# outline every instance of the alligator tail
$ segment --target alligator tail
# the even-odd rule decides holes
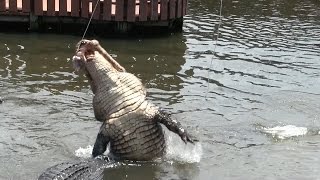
[[[108,159],[96,158],[95,159],[85,160],[87,161],[68,162],[64,162],[53,166],[49,168],[39,176],[38,180],[81,180],[79,179],[86,180],[100,180],[103,178],[103,174],[104,168],[115,163],[115,162]]]

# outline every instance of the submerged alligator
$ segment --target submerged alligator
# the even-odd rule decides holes
[[[177,134],[185,143],[189,142],[193,143],[194,140],[181,125],[177,120],[171,118],[170,114],[161,110],[157,106],[146,100],[146,91],[142,83],[137,77],[130,73],[126,72],[124,68],[107,53],[97,40],[81,40],[77,45],[76,55],[72,58],[76,69],[84,72],[89,80],[90,85],[94,95],[93,102],[93,106],[95,118],[103,123],[97,136],[92,153],[93,157],[101,155],[105,152],[108,144],[110,144],[110,157],[117,160],[136,160],[140,161],[151,160],[161,157],[165,152],[166,147],[163,129],[160,124],[164,125],[171,131]],[[57,167],[55,171],[60,171]]]

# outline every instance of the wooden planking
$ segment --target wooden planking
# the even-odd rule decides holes
[[[98,20],[100,16],[100,3],[101,5],[100,0],[93,0],[92,3],[92,13],[94,13],[93,18],[93,19],[97,19]],[[98,3],[98,4],[95,3],[99,2]],[[95,5],[96,6],[96,10],[95,7]],[[95,12],[94,10],[95,9]]]
[[[17,12],[18,11],[17,6],[17,0],[9,0],[9,11],[12,12]]]
[[[30,10],[30,0],[23,0],[22,3],[22,12],[28,12],[29,14]]]
[[[0,0],[0,12],[2,12],[6,11],[6,4],[5,0]]]
[[[123,21],[124,19],[124,0],[116,0],[116,9],[115,20],[118,21]]]
[[[160,8],[161,6],[160,15],[160,19],[163,20],[167,20],[168,18],[168,0],[161,0]]]
[[[182,0],[177,0],[177,5],[176,10],[177,8],[176,12],[177,10],[177,18],[180,18],[182,15]]]
[[[47,0],[47,15],[50,16],[54,16],[55,14],[55,0]]]
[[[83,17],[88,18],[89,16],[89,0],[81,0],[82,4],[81,5],[81,17]]]
[[[103,5],[103,12],[102,19],[105,20],[111,20],[111,10],[112,0],[104,0]]]
[[[187,14],[187,4],[188,0],[0,0],[0,12],[4,12],[8,11],[16,14],[21,11],[25,14],[34,9],[35,15],[41,16],[44,15],[53,16],[58,13],[61,16],[70,16],[70,12],[73,17],[77,17],[81,16],[86,18],[90,17],[91,12],[90,8],[94,9],[97,1],[98,5],[93,16],[94,19],[101,19],[109,21],[123,21],[134,22],[137,18],[140,21],[156,21],[160,20],[165,21],[170,19],[179,18]],[[48,12],[43,13],[44,10]],[[44,4],[47,7],[43,7]],[[59,12],[55,12],[59,9]]]
[[[67,16],[68,15],[67,8],[67,0],[59,0],[59,16]]]
[[[135,20],[135,15],[136,1],[134,0],[128,0],[127,5],[127,21],[130,22],[134,22]]]
[[[75,17],[79,17],[80,15],[80,1],[78,0],[72,0],[71,3],[71,16]]]
[[[169,18],[172,19],[176,17],[175,12],[176,14],[176,0],[170,0],[169,5]]]
[[[158,0],[151,0],[151,6],[150,11],[151,9],[150,13],[151,11],[150,18],[150,19],[154,21],[157,20],[158,20]]]
[[[41,0],[34,0],[34,11],[35,15],[42,16],[43,14],[43,1]]]
[[[139,21],[147,21],[147,13],[148,15],[147,6],[147,0],[140,0],[139,13]]]

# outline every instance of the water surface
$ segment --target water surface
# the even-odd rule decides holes
[[[256,179],[318,179],[320,172],[319,158],[320,152],[319,118],[320,110],[320,3],[315,0],[304,0],[282,1],[271,0],[249,1],[224,1],[222,12],[223,17],[219,32],[219,37],[216,42],[220,1],[206,0],[189,1],[189,15],[185,17],[183,32],[159,38],[107,39],[98,38],[102,45],[129,71],[140,77],[148,90],[149,100],[169,111],[193,134],[200,139],[200,144],[194,147],[190,145],[186,146],[174,135],[168,132],[170,153],[164,162],[138,163],[119,167],[106,172],[106,177],[125,179]],[[0,96],[4,101],[0,106],[0,162],[0,179],[34,179],[48,167],[61,162],[85,158],[76,156],[76,151],[93,144],[100,125],[94,118],[92,108],[92,94],[85,77],[74,72],[70,59],[74,51],[74,45],[79,41],[80,37],[65,35],[43,34],[2,34],[0,36]],[[290,135],[280,139],[276,134],[293,131]],[[296,133],[306,129],[305,133]]]

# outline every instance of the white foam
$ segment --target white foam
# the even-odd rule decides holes
[[[75,155],[80,158],[90,158],[92,153],[93,147],[94,146],[88,145],[87,147],[83,148],[81,147],[75,151]]]
[[[167,143],[166,141],[167,147],[166,158],[170,160],[173,160],[183,162],[192,163],[196,163],[200,162],[202,154],[202,147],[200,142],[197,142],[193,145],[189,143],[185,144],[182,140],[178,139],[177,141],[176,137],[172,137],[175,135],[169,134],[167,137]]]
[[[202,154],[202,147],[200,142],[196,142],[194,145],[190,143],[185,144],[181,139],[177,137],[173,137],[173,136],[177,136],[172,133],[172,135],[168,135],[167,137],[166,146],[167,144],[167,149],[165,157],[166,159],[175,161],[191,163],[196,163],[200,162]],[[88,146],[84,148],[80,147],[79,149],[75,150],[75,155],[80,158],[90,158],[92,153],[93,147],[92,145],[88,145]],[[108,154],[109,152],[109,145],[107,149],[104,154]]]
[[[285,126],[278,126],[271,128],[262,128],[262,129],[265,133],[270,134],[274,137],[281,139],[285,139],[287,138],[299,136],[303,136],[303,135],[307,134],[308,130],[306,127],[299,127],[292,125],[287,125]]]

